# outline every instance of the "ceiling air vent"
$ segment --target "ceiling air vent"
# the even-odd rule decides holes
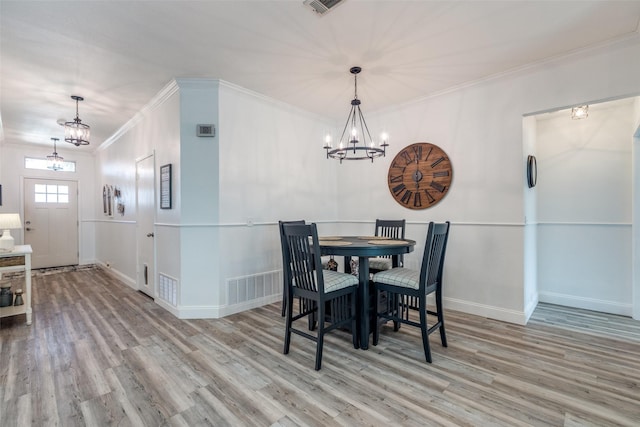
[[[308,6],[315,11],[318,15],[323,15],[336,6],[345,0],[304,0],[304,5]]]

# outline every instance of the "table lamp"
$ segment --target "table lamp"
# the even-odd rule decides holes
[[[0,252],[8,252],[13,250],[15,245],[14,240],[10,233],[10,229],[17,229],[22,228],[22,226],[19,214],[15,213],[11,213],[7,214],[0,214],[0,230],[3,230],[2,237],[0,237]]]

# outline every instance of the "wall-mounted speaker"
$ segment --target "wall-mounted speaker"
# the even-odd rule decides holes
[[[537,180],[537,161],[535,156],[529,155],[527,159],[527,179],[528,187],[531,188],[535,187]]]

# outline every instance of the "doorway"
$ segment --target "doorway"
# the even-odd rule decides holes
[[[632,146],[630,134],[637,119],[637,99],[628,98],[589,104],[588,117],[577,120],[572,118],[569,108],[536,116],[535,148],[538,159],[539,185],[527,192],[536,194],[537,256],[537,272],[539,301],[544,302],[627,316],[634,316],[635,306],[633,295],[638,293],[633,273],[637,268],[633,260],[634,246],[633,230],[636,226],[634,218],[633,176],[636,165],[632,160]]]
[[[32,269],[75,265],[79,264],[78,239],[78,194],[76,181],[24,178],[24,236],[25,244],[31,245],[33,250]]]
[[[136,161],[136,192],[137,216],[136,220],[137,226],[136,232],[137,248],[137,289],[155,299],[155,246],[154,242],[155,232],[154,228],[155,216],[155,162],[153,154]]]

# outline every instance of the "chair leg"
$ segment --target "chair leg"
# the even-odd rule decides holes
[[[286,284],[285,282],[283,292],[282,303],[281,316],[285,318],[287,306],[287,293]]]
[[[291,335],[292,321],[292,310],[293,312],[291,305],[290,305],[288,310],[286,310],[286,317],[285,324],[286,322],[285,331],[285,335],[284,348],[283,352],[284,354],[288,354],[290,349]]]
[[[316,355],[315,366],[315,370],[320,370],[321,368],[322,355],[324,336],[325,312],[325,308],[324,304],[318,304],[318,323],[317,340]]]
[[[436,291],[436,303],[437,315],[438,321],[440,325],[439,329],[442,345],[443,347],[447,347],[447,343],[446,336],[444,320],[444,314],[442,304],[442,291]]]
[[[305,301],[304,306],[304,310],[313,310],[313,312],[309,315],[308,320],[308,329],[311,331],[315,330],[317,326],[318,318],[317,303],[314,301],[312,301],[304,299],[303,301]]]
[[[356,307],[357,291],[349,295],[350,301],[350,316],[352,319],[351,325],[352,339],[355,350],[359,348],[359,337],[357,325],[357,314]]]
[[[380,327],[379,316],[380,292],[378,289],[374,289],[374,296],[375,294],[374,303],[372,308],[376,314],[373,316],[374,323],[373,328],[373,345],[377,347],[379,340],[379,333]],[[387,292],[387,298],[389,298],[389,292]]]
[[[424,295],[419,297],[419,303],[418,301],[420,320],[420,324],[424,351],[426,360],[428,363],[432,363],[432,359],[430,349],[428,333],[427,318],[426,295]]]
[[[405,297],[398,294],[392,294],[393,296],[393,306],[395,311],[395,315],[398,317],[402,316],[401,315],[400,310],[400,301]],[[394,332],[400,331],[399,330],[402,324],[398,321],[393,320],[393,328]]]

